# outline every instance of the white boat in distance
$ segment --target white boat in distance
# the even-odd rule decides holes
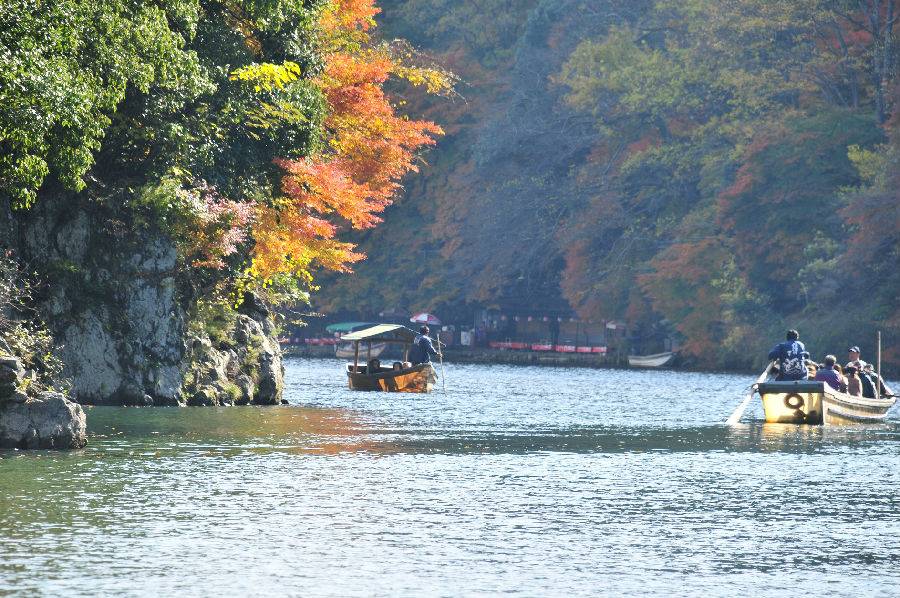
[[[627,356],[629,366],[633,367],[654,368],[658,368],[666,366],[675,358],[675,352],[665,352],[657,354],[643,356],[631,355]]]

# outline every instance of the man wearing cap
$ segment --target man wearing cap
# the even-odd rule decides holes
[[[875,371],[873,365],[860,359],[860,350],[858,346],[852,346],[848,348],[848,355],[849,361],[847,366],[852,366],[857,368],[863,391],[862,397],[873,398],[877,396],[893,395],[892,391]]]
[[[852,366],[857,368],[860,373],[867,364],[868,363],[860,359],[860,348],[857,346],[852,346],[848,348],[848,360],[847,366]]]

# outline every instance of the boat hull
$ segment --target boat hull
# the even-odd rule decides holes
[[[669,364],[674,360],[675,354],[674,352],[667,352],[658,354],[642,356],[630,355],[628,357],[628,362],[631,367],[655,368],[663,367]]]
[[[758,389],[761,396],[767,423],[787,423],[821,425],[838,425],[882,422],[890,409],[896,402],[896,398],[877,399],[858,397],[835,391],[824,382],[804,381],[761,383]]]
[[[436,373],[432,364],[428,363],[411,367],[400,371],[386,370],[370,375],[362,368],[357,372],[353,371],[353,365],[348,365],[347,371],[349,388],[353,390],[416,393],[426,393],[432,390],[437,379]]]

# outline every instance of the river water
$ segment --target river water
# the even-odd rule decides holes
[[[887,424],[867,427],[834,428],[764,425],[758,399],[737,428],[723,425],[753,377],[692,373],[464,365],[447,366],[447,391],[417,396],[351,392],[345,388],[341,361],[288,360],[286,406],[262,408],[89,408],[89,448],[70,453],[0,451],[0,595],[20,596],[272,596],[647,595],[897,596],[900,591],[900,421],[896,406]]]

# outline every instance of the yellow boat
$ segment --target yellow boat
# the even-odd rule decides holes
[[[438,378],[433,366],[427,363],[404,367],[403,364],[407,362],[409,349],[417,336],[415,332],[401,325],[380,324],[344,335],[341,341],[353,343],[353,364],[347,364],[347,373],[349,389],[356,390],[420,393],[431,392]],[[397,362],[391,367],[382,367],[372,352],[373,347],[382,344],[400,344],[405,345],[403,362]],[[366,365],[359,365],[360,343],[366,343]]]
[[[762,400],[767,423],[785,423],[825,425],[834,425],[882,422],[896,401],[896,397],[870,398],[855,396],[837,391],[824,382],[802,380],[792,381],[760,382],[756,386]]]

